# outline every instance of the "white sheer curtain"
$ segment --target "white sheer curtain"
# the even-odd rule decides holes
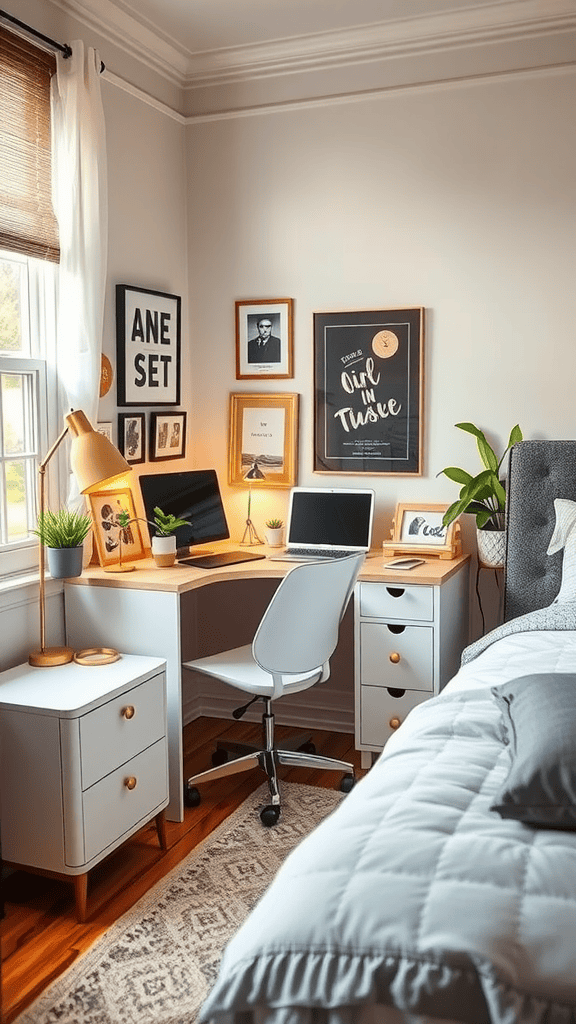
[[[52,123],[52,169],[53,205],[58,222],[61,254],[60,258],[57,324],[57,368],[68,408],[81,408],[95,426],[97,422],[107,261],[107,224],[108,218],[106,140],[100,85],[100,57],[94,49],[85,47],[81,40],[72,41],[72,57],[57,56],[57,72],[52,81],[51,107]],[[74,479],[70,479],[69,503],[79,498]]]

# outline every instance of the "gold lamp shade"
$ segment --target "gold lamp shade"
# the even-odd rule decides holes
[[[87,494],[105,484],[109,485],[132,469],[118,450],[105,436],[94,430],[83,411],[77,410],[70,413],[65,417],[72,439],[70,454],[71,467],[77,480],[81,493]]]

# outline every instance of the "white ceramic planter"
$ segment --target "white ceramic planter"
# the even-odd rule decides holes
[[[506,539],[506,530],[489,531],[485,530],[477,530],[477,536],[478,558],[480,563],[485,566],[493,568],[503,567],[505,561]]]
[[[168,536],[153,536],[151,540],[151,545],[152,555],[157,566],[162,567],[172,566],[176,559],[176,535]]]
[[[265,528],[265,535],[266,543],[271,547],[278,547],[282,546],[283,540],[283,527],[276,529]]]

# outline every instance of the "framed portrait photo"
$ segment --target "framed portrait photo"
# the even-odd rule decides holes
[[[430,554],[449,559],[459,556],[462,552],[460,524],[457,520],[446,526],[442,522],[444,514],[450,506],[446,504],[399,503],[396,507],[391,533],[391,541],[382,543],[384,555],[401,554]]]
[[[314,472],[354,474],[418,475],[422,474],[424,313],[422,306],[404,309],[384,309],[314,313]]]
[[[146,459],[146,435],[145,413],[118,413],[118,448],[128,463],[132,464],[143,463]]]
[[[292,487],[296,484],[297,468],[298,413],[299,395],[294,393],[266,394],[232,393],[230,397],[229,466],[229,484],[252,485],[260,487]]]
[[[185,457],[186,445],[186,430],[187,412],[174,413],[152,412],[150,418],[150,447],[149,456],[151,461],[162,461]]]
[[[280,299],[236,301],[236,379],[274,379],[291,378],[293,374],[293,300],[289,298]]]
[[[119,562],[121,542],[122,560],[134,560],[146,557],[142,536],[136,515],[132,493],[129,488],[99,490],[88,495],[94,525],[93,530],[98,556],[102,567]],[[123,529],[119,526],[118,517],[121,512],[128,512],[131,522]]]
[[[181,297],[169,294],[128,285],[116,285],[117,375],[117,406],[179,405],[180,398]]]

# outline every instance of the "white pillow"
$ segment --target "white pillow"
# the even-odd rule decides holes
[[[556,498],[554,503],[556,518],[555,528],[546,553],[551,555],[564,548],[561,588],[553,603],[564,603],[576,601],[576,502],[566,499]]]

